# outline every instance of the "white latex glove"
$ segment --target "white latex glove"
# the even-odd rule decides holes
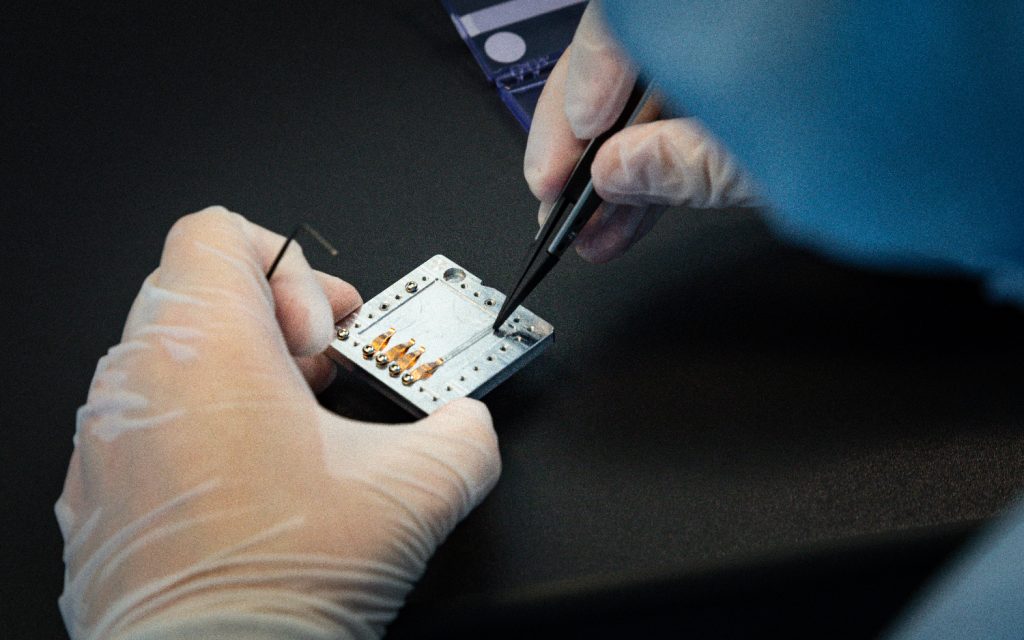
[[[121,342],[99,361],[87,402],[79,411],[74,453],[56,512],[65,542],[66,578],[60,608],[72,638],[372,638],[381,636],[435,548],[496,483],[500,470],[496,439],[485,405],[471,400],[454,401],[426,419],[407,425],[365,424],[341,418],[318,406],[310,387],[327,384],[334,368],[321,353],[331,338],[334,322],[361,304],[355,289],[340,280],[311,270],[297,246],[290,247],[269,284],[263,276],[284,238],[216,207],[181,219],[168,235],[159,268],[145,281],[128,317]]]
[[[640,122],[612,136],[600,149],[591,168],[595,189],[605,202],[574,241],[579,255],[592,262],[605,262],[620,255],[647,233],[667,206],[683,205],[695,208],[718,208],[756,205],[754,187],[733,156],[692,117],[649,122],[658,115],[659,106],[653,104],[639,117]],[[550,74],[535,111],[524,159],[524,174],[533,194],[541,201],[538,218],[542,224],[588,141],[607,130],[621,113],[636,78],[635,69],[605,27],[597,1],[591,0],[571,43]]]

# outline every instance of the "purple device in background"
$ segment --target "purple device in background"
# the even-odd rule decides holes
[[[528,131],[537,101],[552,67],[569,44],[586,6],[586,0],[508,0],[501,2],[482,0],[441,0],[456,28],[490,81],[494,83],[502,99],[519,122]]]

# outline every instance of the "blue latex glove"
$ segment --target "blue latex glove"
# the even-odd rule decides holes
[[[711,3],[657,0],[641,2],[609,0],[602,5],[609,24],[631,57],[655,76],[666,94],[705,122],[753,174],[773,211],[771,218],[780,230],[796,241],[860,264],[968,272],[982,277],[994,295],[1024,304],[1024,155],[1024,5],[1020,3],[891,2],[833,3],[739,0]]]

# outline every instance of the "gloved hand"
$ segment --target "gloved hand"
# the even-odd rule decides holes
[[[693,118],[678,118],[649,122],[659,111],[653,104],[634,125],[613,136],[601,147],[591,168],[595,190],[606,201],[576,238],[575,245],[580,256],[592,262],[605,262],[619,256],[650,230],[667,206],[684,205],[695,208],[718,208],[756,205],[753,183],[728,151]],[[552,71],[536,107],[524,159],[524,174],[533,194],[541,201],[539,219],[542,224],[588,141],[609,129],[621,112],[636,78],[636,70],[606,29],[597,1],[590,1],[573,40]]]
[[[210,209],[181,219],[169,232],[159,268],[146,280],[128,316],[121,342],[99,361],[86,405],[79,410],[74,453],[56,512],[65,543],[66,578],[60,607],[72,638],[323,638],[380,636],[438,544],[489,491],[501,472],[496,440],[485,406],[473,400],[454,401],[428,418],[406,426],[364,424],[339,417],[319,407],[310,388],[326,385],[334,367],[322,354],[333,333],[333,322],[361,304],[355,289],[340,280],[311,270],[297,246],[290,247],[269,284],[263,275],[284,239],[222,209]]]

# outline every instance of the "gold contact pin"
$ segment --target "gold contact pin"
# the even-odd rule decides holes
[[[415,345],[415,339],[411,339],[406,342],[391,347],[385,354],[386,357],[389,362],[393,362],[402,356],[411,348]]]
[[[423,353],[426,351],[425,347],[420,346],[415,349],[404,354],[394,361],[402,371],[404,371],[412,367]]]
[[[430,378],[445,361],[443,357],[432,362],[426,363],[421,365],[412,371],[403,375],[401,379],[403,385],[410,386],[416,382]]]
[[[395,328],[389,328],[386,332],[376,337],[370,344],[375,351],[379,351],[385,348],[395,332]]]

